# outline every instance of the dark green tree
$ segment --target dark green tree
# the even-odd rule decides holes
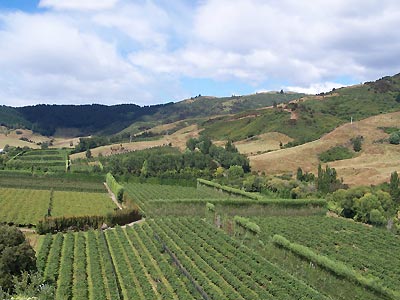
[[[234,144],[233,145],[232,141],[228,140],[226,144],[225,145],[225,150],[228,152],[237,153],[238,151]]]
[[[304,180],[303,179],[303,172],[301,168],[302,167],[298,167],[296,175],[296,179],[300,181]]]
[[[187,150],[188,148],[190,151],[194,151],[196,147],[197,142],[198,142],[197,140],[193,138],[189,138],[186,143]]]
[[[399,184],[400,182],[399,177],[397,171],[396,171],[392,173],[391,172],[390,185],[389,183],[390,191],[391,192],[389,192],[392,198],[396,203],[399,202],[400,194]]]
[[[0,228],[0,285],[2,289],[8,292],[13,292],[13,276],[20,276],[25,271],[34,271],[36,268],[36,261],[35,252],[26,240],[22,232],[15,227],[3,225]]]
[[[87,149],[85,153],[87,159],[88,159],[92,158],[92,154],[90,149]]]

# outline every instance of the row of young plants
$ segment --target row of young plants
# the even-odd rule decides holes
[[[255,234],[257,234],[261,231],[259,226],[255,223],[250,220],[250,219],[239,216],[235,216],[234,219],[235,224]]]
[[[400,245],[398,241],[398,237],[385,229],[365,226],[365,225],[341,218],[332,218],[321,216],[295,217],[280,217],[250,218],[261,227],[261,234],[256,238],[266,243],[270,242],[274,234],[282,235],[293,243],[299,244],[309,248],[317,254],[325,256],[332,260],[341,262],[350,268],[366,277],[379,278],[387,288],[399,292],[400,271],[397,266],[400,265]]]
[[[107,173],[106,178],[106,182],[111,191],[114,193],[118,201],[122,202],[123,200],[124,190],[123,186],[119,184],[111,173]]]
[[[227,204],[234,204],[241,205],[252,204],[267,205],[285,207],[292,207],[297,208],[310,206],[313,207],[326,207],[327,203],[325,199],[270,199],[266,198],[259,193],[255,193],[247,192],[243,190],[235,188],[229,186],[225,186],[218,183],[198,178],[198,185],[202,186],[206,186],[220,191],[227,194],[242,197],[237,199],[233,198],[228,200]]]
[[[340,277],[343,277],[353,281],[368,289],[373,291],[382,296],[392,300],[400,299],[400,293],[388,289],[378,278],[370,276],[366,277],[350,268],[341,262],[332,260],[325,256],[317,254],[309,248],[299,244],[291,242],[281,235],[274,235],[272,239],[273,243],[292,252],[301,257],[315,263]]]
[[[200,219],[183,219],[165,219],[154,221],[150,220],[150,225],[177,257],[183,265],[204,289],[211,299],[298,299],[299,295],[308,299],[325,299],[325,297],[264,259],[249,249],[238,244],[228,236],[217,230]]]

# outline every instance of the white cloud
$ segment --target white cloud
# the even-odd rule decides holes
[[[92,10],[100,10],[112,8],[116,4],[118,0],[40,0],[39,7],[55,9],[56,10],[85,10],[83,11]]]
[[[396,0],[313,0],[307,1],[285,0],[220,0],[188,1],[146,0],[142,1],[118,0],[41,0],[39,4],[42,10],[32,13],[0,13],[0,99],[2,103],[22,102],[31,99],[29,103],[42,102],[112,102],[130,100],[141,103],[168,101],[191,93],[179,83],[187,78],[211,79],[217,81],[234,81],[257,89],[265,87],[277,89],[286,86],[311,93],[326,91],[343,84],[338,78],[347,78],[346,82],[360,82],[399,72],[400,34],[400,3]]]
[[[321,83],[314,83],[308,86],[309,87],[304,87],[288,86],[284,88],[285,91],[289,91],[302,93],[309,94],[318,94],[322,92],[327,92],[332,91],[333,88],[339,88],[343,86],[343,84],[332,82],[325,82]]]

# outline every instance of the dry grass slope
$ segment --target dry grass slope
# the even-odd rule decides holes
[[[389,136],[377,127],[400,127],[400,112],[394,113],[384,114],[368,118],[358,122],[350,123],[341,126],[318,140],[295,147],[276,151],[259,155],[249,156],[253,170],[264,171],[269,174],[275,174],[289,172],[295,172],[300,165],[305,171],[316,172],[319,161],[318,154],[338,145],[346,145],[350,146],[349,140],[359,135],[363,136],[364,140],[361,152],[354,158],[340,161],[330,162],[329,165],[337,169],[339,177],[343,177],[345,183],[352,185],[377,184],[388,181],[390,177],[390,173],[396,170],[400,172],[400,146],[393,145],[386,143],[375,143],[373,142]]]

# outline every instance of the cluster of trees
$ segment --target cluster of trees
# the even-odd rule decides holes
[[[400,209],[400,197],[399,178],[397,172],[393,172],[391,175],[390,185],[386,186],[384,185],[380,187],[363,187],[365,186],[351,188],[347,190],[341,189],[327,196],[327,200],[331,203],[331,209],[335,211],[340,215],[347,218],[353,218],[354,220],[370,224],[383,225],[389,222],[396,214]]]
[[[213,144],[210,139],[203,137],[197,139],[189,139],[187,143],[188,148],[183,154],[177,149],[168,146],[133,152],[130,153],[100,158],[105,169],[115,175],[122,175],[127,174],[144,177],[179,178],[186,179],[202,177],[209,178],[213,176],[219,167],[228,170],[233,166],[237,166],[243,173],[250,171],[249,161],[245,156],[240,154],[230,141],[223,147],[219,147]]]

